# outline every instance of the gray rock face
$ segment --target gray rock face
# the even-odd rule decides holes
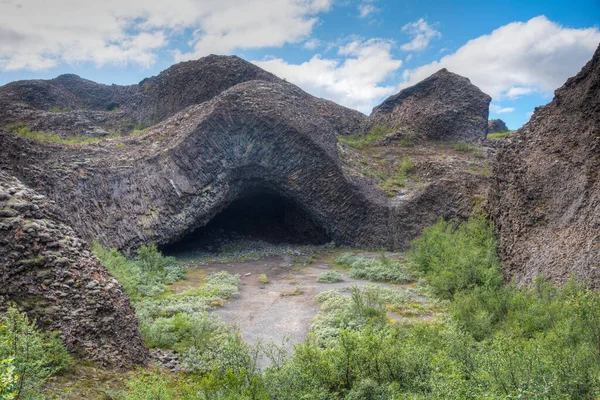
[[[413,86],[405,89],[387,99],[380,105],[374,108],[370,117],[370,125],[378,124],[395,128],[407,128],[417,135],[436,140],[455,141],[459,140],[468,141],[485,139],[487,131],[487,123],[491,98],[474,85],[466,78],[443,69]]]
[[[149,353],[138,332],[135,315],[127,297],[118,283],[90,252],[86,243],[77,237],[73,230],[61,222],[60,211],[46,198],[0,170],[0,282],[0,308],[4,308],[9,302],[14,302],[22,308],[44,328],[60,331],[68,348],[72,351],[103,363],[120,366],[148,361]]]
[[[496,163],[493,168],[494,176],[490,200],[499,236],[499,251],[508,280],[513,277],[521,283],[531,284],[536,276],[540,274],[557,283],[562,283],[572,275],[591,284],[595,289],[600,287],[600,47],[591,60],[575,77],[571,78],[556,92],[553,101],[545,106],[537,108],[529,122],[510,137],[499,151]]]
[[[179,63],[162,72],[157,76],[145,79],[136,85],[124,86],[99,84],[71,74],[47,80],[18,81],[0,87],[0,127],[17,122],[26,122],[30,129],[52,131],[64,138],[76,136],[93,137],[102,137],[110,135],[128,135],[131,131],[149,127],[192,105],[204,103],[237,84],[255,80],[285,84],[291,91],[299,89],[254,65],[234,56],[216,56],[212,55],[198,60]],[[367,117],[357,111],[348,109],[326,100],[308,96],[304,99],[314,104],[313,111],[336,127],[337,131],[343,134],[354,133],[364,122]]]
[[[509,130],[506,125],[504,121],[500,119],[493,119],[488,121],[488,133],[493,133],[506,132]]]

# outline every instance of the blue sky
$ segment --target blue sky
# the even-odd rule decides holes
[[[386,97],[426,77],[443,67],[467,77],[493,98],[489,118],[502,118],[513,130],[526,122],[534,108],[551,100],[552,92],[584,65],[600,42],[600,1],[480,1],[288,0],[171,0],[167,3],[145,0],[55,0],[0,0],[0,84],[20,79],[51,78],[63,73],[75,73],[85,78],[104,83],[131,84],[158,73],[174,63],[211,54],[235,54],[295,83],[310,93],[368,113]]]

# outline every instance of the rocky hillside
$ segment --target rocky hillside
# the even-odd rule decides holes
[[[43,327],[52,330],[58,330],[70,350],[102,363],[122,366],[134,363],[143,363],[149,359],[149,353],[138,332],[137,320],[127,297],[119,284],[90,252],[88,245],[76,235],[72,229],[62,223],[61,212],[46,198],[0,170],[0,282],[0,309],[5,308],[9,301],[14,302],[33,317]]]
[[[499,248],[507,279],[514,278],[521,283],[530,283],[539,273],[560,284],[572,276],[591,282],[594,287],[600,288],[600,47],[589,62],[575,77],[571,78],[556,92],[553,101],[547,105],[536,109],[530,121],[513,135],[500,150],[493,169],[494,179],[490,198],[499,236]]]
[[[373,109],[370,118],[370,123],[405,130],[414,135],[420,136],[435,140],[460,140],[469,141],[485,139],[487,131],[487,123],[491,98],[474,85],[466,78],[443,69],[413,86],[409,87],[390,97],[381,104]]]

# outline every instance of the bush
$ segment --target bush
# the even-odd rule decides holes
[[[403,283],[407,283],[412,280],[412,276],[403,264],[397,261],[390,260],[383,255],[378,258],[367,258],[353,255],[350,253],[344,253],[336,259],[337,263],[350,268],[350,277],[357,279],[362,279],[380,282]]]
[[[457,142],[452,145],[452,149],[458,152],[466,153],[469,152],[473,152],[477,149],[475,147],[464,142],[460,141],[458,142]]]
[[[335,283],[344,281],[344,276],[338,272],[336,271],[331,270],[322,273],[318,275],[317,280],[317,282],[322,283]]]
[[[495,234],[492,225],[487,222],[483,216],[475,215],[464,222],[439,220],[437,224],[424,229],[421,237],[411,243],[411,263],[419,272],[423,273],[434,294],[443,299],[452,299],[455,293],[462,290],[473,289],[478,286],[497,287],[502,284],[503,279],[497,255]]]
[[[40,331],[34,322],[29,320],[26,314],[19,312],[15,307],[9,307],[5,315],[0,318],[0,360],[3,360],[0,372],[1,381],[0,392],[4,398],[37,398],[40,388],[48,378],[67,370],[71,363],[71,358],[64,345],[57,333],[45,333]]]

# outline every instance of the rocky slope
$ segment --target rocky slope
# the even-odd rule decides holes
[[[600,288],[600,47],[589,62],[575,77],[571,78],[556,92],[553,101],[547,105],[536,109],[530,121],[513,135],[499,151],[497,161],[493,169],[494,177],[490,199],[499,237],[499,248],[507,279],[514,278],[521,283],[530,283],[539,273],[556,282],[562,283],[571,276],[590,282],[595,288]]]
[[[127,297],[118,283],[90,252],[86,243],[77,237],[73,230],[61,222],[60,211],[46,198],[0,170],[0,282],[0,308],[4,308],[9,302],[14,302],[23,309],[43,327],[52,330],[58,330],[70,350],[102,363],[122,366],[134,363],[142,363],[148,360],[150,354],[139,336],[135,315]]]
[[[468,141],[485,139],[487,131],[490,97],[474,85],[466,78],[443,69],[413,86],[409,87],[390,97],[372,111],[369,123],[405,130],[417,136],[423,136],[429,139],[453,141],[460,140]]]

